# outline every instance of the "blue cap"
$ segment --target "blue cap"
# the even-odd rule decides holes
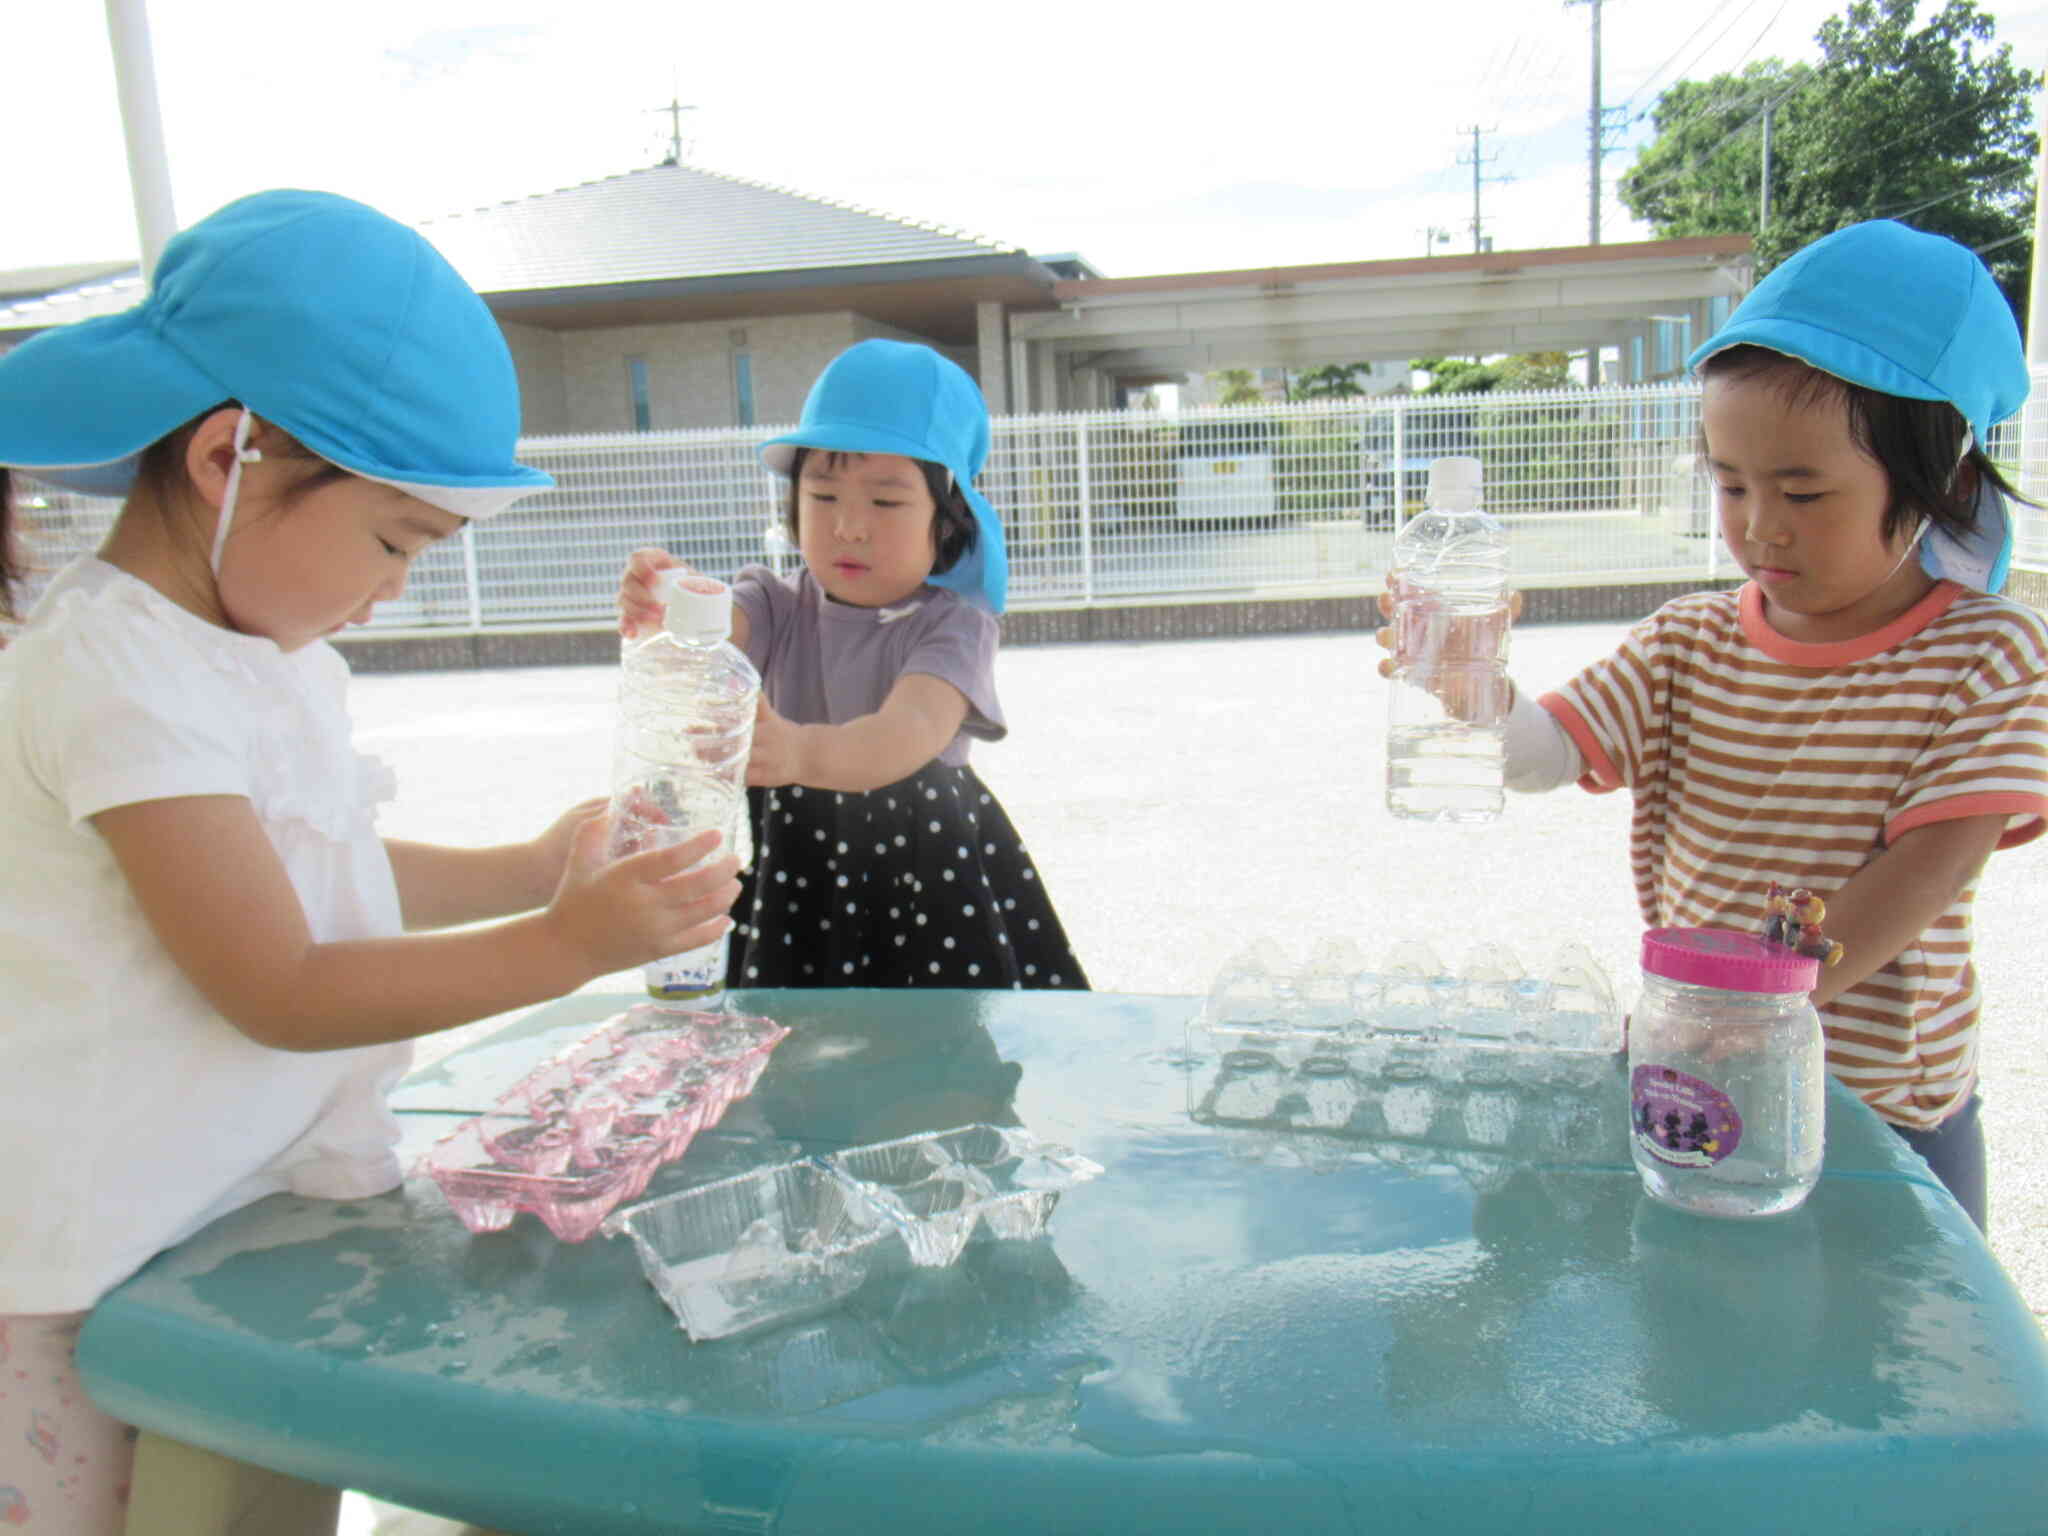
[[[2030,374],[2020,333],[2010,307],[1982,260],[1957,242],[1886,219],[1849,225],[1803,248],[1764,277],[1715,333],[1688,357],[1693,369],[1720,351],[1746,343],[1786,355],[1847,382],[1893,396],[1949,402],[1963,416],[1978,447],[1986,447],[1991,427],[2018,412],[2030,392]],[[2009,563],[2012,533],[2002,500],[1995,492],[1978,500],[1979,530],[1970,543],[2000,547],[1967,549],[1947,535],[1932,531],[1921,547],[1922,564],[1932,574],[1996,592]]]
[[[484,518],[553,481],[514,459],[520,426],[517,380],[503,334],[475,292],[420,234],[359,203],[327,193],[277,189],[237,200],[168,241],[145,302],[131,310],[46,331],[0,358],[0,462],[93,494],[124,495],[141,451],[210,408],[234,399],[332,463],[466,518]]]
[[[839,355],[823,371],[808,394],[797,430],[763,443],[760,456],[771,469],[787,475],[799,448],[895,455],[941,465],[950,470],[976,518],[978,536],[974,547],[949,570],[928,578],[999,615],[1004,609],[1007,586],[1006,550],[999,516],[971,483],[986,461],[990,445],[990,420],[980,389],[966,372],[927,346],[876,339],[860,342]]]
[[[1888,220],[1873,220],[1840,229],[1795,253],[1763,278],[1715,333],[1691,354],[1687,363],[1694,368],[1719,351],[1747,343],[1788,355],[1839,378],[1893,396],[1950,402],[1962,414],[1981,447],[1992,426],[2017,412],[2029,394],[2030,380],[2023,343],[2009,304],[1980,258],[1959,243]]]

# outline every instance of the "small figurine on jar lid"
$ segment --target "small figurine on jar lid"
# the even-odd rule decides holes
[[[1765,901],[1765,920],[1761,933],[1764,940],[1818,960],[1825,966],[1835,965],[1842,957],[1845,948],[1840,942],[1827,938],[1821,930],[1826,908],[1822,898],[1807,888],[1795,888],[1788,892],[1775,880],[1768,885]]]

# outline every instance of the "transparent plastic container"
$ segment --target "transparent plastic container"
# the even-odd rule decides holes
[[[1428,506],[1405,523],[1395,541],[1392,575],[1395,676],[1389,694],[1386,803],[1390,812],[1405,819],[1458,822],[1486,821],[1498,817],[1504,805],[1504,731],[1511,694],[1506,668],[1509,621],[1508,544],[1503,525],[1480,508],[1481,464],[1475,457],[1446,456],[1430,465]]]
[[[1297,970],[1272,943],[1263,940],[1222,967],[1203,1008],[1188,1025],[1186,1046],[1189,1118],[1231,1137],[1234,1152],[1248,1159],[1334,1168],[1356,1150],[1403,1165],[1455,1166],[1484,1188],[1516,1166],[1596,1154],[1610,1161],[1622,1155],[1623,1134],[1596,1106],[1619,1076],[1623,1041],[1621,1015],[1602,967],[1581,944],[1565,944],[1546,967],[1528,969],[1502,944],[1477,942],[1454,968],[1425,940],[1397,941],[1374,963],[1349,942],[1323,940]]]
[[[1823,1160],[1825,1064],[1820,1020],[1808,996],[1818,977],[1818,962],[1750,936],[1704,928],[1653,929],[1643,938],[1643,991],[1629,1028],[1631,1151],[1648,1194],[1665,1204],[1701,1215],[1742,1218],[1772,1216],[1797,1209],[1818,1182]]]
[[[751,1093],[786,1028],[766,1018],[723,1012],[684,1014],[643,1005],[615,1018],[533,1070],[499,1097],[491,1112],[464,1123],[429,1149],[422,1166],[472,1233],[503,1229],[522,1211],[533,1213],[563,1242],[585,1241],[617,1205],[642,1195],[657,1168],[682,1156],[700,1132],[718,1123],[733,1102]]]
[[[1018,1128],[971,1125],[764,1168],[634,1205],[605,1220],[606,1233],[630,1237],[648,1280],[694,1340],[721,1338],[820,1315],[834,1309],[872,1280],[946,1269],[958,1262],[978,1232],[1001,1242],[1042,1236],[1062,1190],[1101,1174],[1100,1166]]]
[[[707,827],[716,827],[744,867],[753,862],[745,775],[761,679],[749,659],[730,642],[732,591],[723,584],[690,572],[664,572],[665,625],[661,630],[623,649],[614,758],[610,853],[613,858],[681,842]],[[647,991],[657,1002],[694,1010],[713,1003],[724,994],[727,942],[723,940],[643,967]]]

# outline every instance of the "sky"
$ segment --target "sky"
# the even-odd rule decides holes
[[[176,214],[185,225],[245,192],[292,184],[341,192],[415,222],[651,166],[667,154],[676,101],[689,164],[996,240],[1038,254],[1077,252],[1111,277],[1471,251],[1475,143],[1483,230],[1501,250],[1579,244],[1587,238],[1591,12],[1586,0],[1362,0],[1205,8],[1121,0],[1058,7],[905,0],[865,8],[803,0],[703,5],[674,0],[364,0],[317,7],[292,0],[149,0],[148,17]],[[12,60],[0,111],[0,270],[134,257],[138,245],[105,12],[99,0],[17,0],[5,25]],[[1660,89],[1766,58],[1815,59],[1814,32],[1849,0],[1602,0],[1602,99],[1611,110],[1601,229],[1604,242],[1648,238],[1613,196]],[[2048,70],[2048,0],[1978,0],[2023,68]]]

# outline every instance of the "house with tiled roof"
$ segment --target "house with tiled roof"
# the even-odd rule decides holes
[[[1680,377],[1691,342],[1710,332],[1750,282],[1750,242],[1744,235],[1106,279],[1077,254],[1035,255],[979,236],[691,167],[667,164],[430,221],[420,226],[497,315],[519,370],[527,435],[555,436],[792,422],[813,378],[843,348],[873,336],[924,342],[949,355],[978,380],[995,414],[1117,408],[1132,390],[1234,367],[1298,369],[1388,359],[1399,382],[1409,357],[1563,351],[1598,360],[1590,375],[1628,382]],[[143,294],[136,269],[99,267],[0,278],[0,349],[46,327],[131,307]]]
[[[1075,255],[1040,260],[995,240],[672,163],[430,221],[418,226],[481,295],[499,320],[518,367],[528,435],[578,434],[793,421],[812,379],[839,350],[871,336],[919,341],[941,350],[978,378],[995,411],[1005,410],[1011,370],[1006,341],[1012,313],[1050,308],[1056,282],[1094,273]],[[102,263],[97,267],[0,276],[0,350],[44,328],[132,307],[144,293],[136,267]]]

